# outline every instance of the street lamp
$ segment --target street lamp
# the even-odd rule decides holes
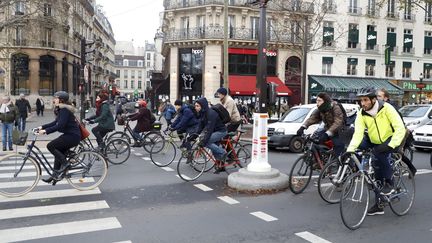
[[[425,88],[425,84],[423,82],[423,73],[420,73],[419,78],[419,83],[416,84],[416,87],[420,90],[419,99],[419,103],[422,103],[422,89]]]

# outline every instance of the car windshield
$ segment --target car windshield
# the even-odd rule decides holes
[[[431,107],[427,106],[404,106],[406,107],[402,107],[399,111],[402,115],[404,117],[423,117],[429,109]]]
[[[282,117],[280,121],[282,122],[291,123],[299,123],[303,122],[305,118],[311,109],[312,108],[292,108]]]

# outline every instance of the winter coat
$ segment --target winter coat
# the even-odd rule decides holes
[[[198,124],[199,120],[198,119],[195,115],[194,113],[188,105],[183,105],[180,109],[179,111],[176,119],[170,127],[174,130],[185,131],[188,133],[193,133],[196,131]]]
[[[377,101],[379,105],[377,115],[373,117],[361,109],[355,121],[355,131],[352,139],[347,149],[348,152],[352,152],[359,146],[363,139],[365,129],[369,130],[368,131],[368,136],[370,140],[373,144],[381,144],[391,137],[391,139],[388,145],[392,148],[395,148],[401,144],[406,134],[406,130],[401,117],[392,105],[381,101]]]
[[[317,109],[312,113],[310,117],[306,120],[302,126],[306,128],[307,128],[311,125],[316,124],[322,121],[323,122],[325,126],[324,127],[329,136],[333,136],[337,135],[339,130],[343,128],[344,124],[344,116],[343,112],[337,102],[333,101],[332,106],[330,110],[326,112],[321,112]]]
[[[103,101],[100,107],[100,108],[99,112],[96,113],[100,115],[95,115],[89,118],[93,120],[94,120],[95,123],[98,123],[98,126],[102,128],[110,130],[114,130],[115,128],[114,118],[110,109],[110,107],[108,103],[108,101]]]
[[[18,108],[11,102],[7,107],[9,108],[9,112],[4,113],[0,113],[0,121],[3,123],[13,123],[18,124],[19,119],[19,115]]]
[[[39,110],[43,110],[44,109],[44,105],[40,99],[38,98],[36,101],[36,109]]]
[[[81,139],[81,133],[77,122],[74,114],[77,110],[71,105],[63,104],[59,104],[55,109],[54,113],[56,114],[56,118],[53,122],[43,125],[42,127],[46,132],[48,134],[56,132],[60,132],[69,135],[77,136]]]
[[[167,104],[164,108],[163,113],[164,117],[167,121],[171,121],[173,119],[176,112],[175,107],[173,105]]]
[[[230,114],[231,122],[239,122],[241,119],[240,113],[234,101],[231,96],[227,95],[221,100],[222,105],[226,108],[229,114]]]
[[[130,120],[135,121],[133,120],[137,120],[137,123],[134,129],[135,131],[140,132],[146,132],[151,130],[152,128],[151,118],[151,114],[150,110],[145,107],[141,107],[137,113],[133,114],[128,116]]]
[[[227,130],[225,126],[220,118],[218,113],[212,109],[209,108],[208,102],[206,98],[201,98],[196,101],[196,102],[200,104],[201,108],[201,110],[199,113],[199,122],[198,133],[203,133],[204,135],[202,140],[200,141],[204,144],[208,144],[207,143],[212,133],[219,131],[223,132]]]
[[[31,112],[31,107],[28,100],[24,99],[17,99],[15,103],[16,107],[17,106],[20,116],[20,117],[27,118],[27,114]]]

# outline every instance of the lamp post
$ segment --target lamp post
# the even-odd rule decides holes
[[[420,90],[419,98],[419,102],[421,105],[422,101],[422,90],[425,86],[425,84],[423,82],[423,73],[420,73],[419,79],[419,83],[416,85],[419,90]]]

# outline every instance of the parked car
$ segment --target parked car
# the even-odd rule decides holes
[[[269,139],[268,144],[269,148],[288,147],[291,152],[298,153],[302,151],[303,147],[303,141],[301,137],[296,134],[297,131],[307,118],[308,119],[311,115],[317,108],[317,104],[308,104],[293,107],[286,112],[278,122],[274,123],[268,125],[268,135]],[[349,117],[354,115],[359,110],[359,106],[356,104],[342,104],[346,112]],[[311,134],[319,127],[319,123],[311,126],[306,130],[305,129],[305,134]]]
[[[432,149],[432,121],[431,121],[426,124],[415,129],[414,128],[413,134],[414,140],[413,144],[414,148],[415,148],[420,151],[424,151]]]
[[[399,110],[408,129],[413,130],[419,127],[424,125],[430,121],[431,121],[432,111],[432,104],[421,104],[419,105],[408,105],[404,106],[400,109]]]

